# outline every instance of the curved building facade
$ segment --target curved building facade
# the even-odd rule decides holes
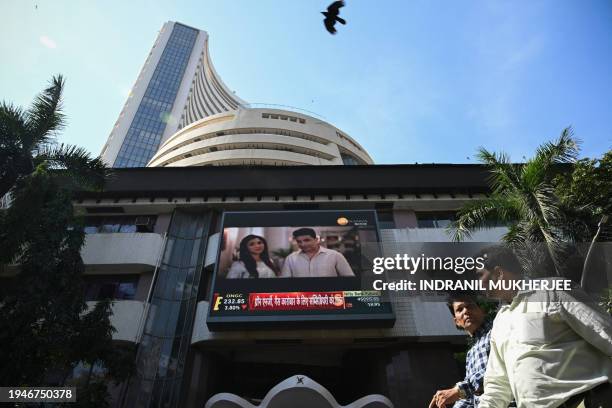
[[[328,123],[314,117],[286,110],[254,108],[240,108],[234,111],[219,113],[199,120],[183,128],[163,143],[147,166],[154,167],[170,166],[175,167],[217,165],[344,165],[374,164],[366,151],[356,141]]]
[[[217,74],[211,62],[208,47],[208,36],[206,34],[200,57],[190,88],[188,96],[179,121],[179,129],[184,127],[200,119],[217,114],[238,109],[244,102],[230,91],[225,85]]]
[[[236,95],[224,83],[213,67],[208,47],[209,36],[206,32],[175,22],[166,22],[162,28],[101,154],[105,162],[115,167],[231,165],[345,165],[374,164],[369,155],[355,140],[330,124],[317,118],[290,110],[254,108]]]

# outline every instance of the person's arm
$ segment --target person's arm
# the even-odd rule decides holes
[[[354,272],[345,258],[340,252],[335,251],[336,255],[336,270],[339,276],[355,276]]]
[[[484,389],[483,384],[484,376],[486,371],[488,360],[488,356],[490,353],[490,345],[491,331],[489,330],[484,336],[468,353],[468,359],[474,359],[473,368],[472,372],[466,375],[465,379],[457,384],[457,387],[468,397],[482,394]]]
[[[507,408],[513,398],[508,378],[507,371],[505,364],[492,335],[490,346],[490,352],[484,379],[484,393],[479,400],[479,408]]]
[[[474,406],[471,402],[465,399],[460,399],[453,404],[452,408],[473,408]]]
[[[290,253],[285,259],[283,263],[283,265],[280,276],[278,277],[292,277],[291,268],[290,264],[292,258]]]
[[[608,357],[612,357],[612,317],[601,310],[595,305],[590,297],[580,289],[573,289],[571,294],[567,292],[560,292],[559,296],[560,312],[562,317],[572,330],[582,337],[586,341],[599,350]]]
[[[476,372],[469,376],[466,375],[464,380],[456,384],[457,388],[464,393],[467,397],[471,397],[475,394],[482,394],[483,388],[483,382],[486,365],[482,370]]]
[[[234,261],[236,262],[233,262],[226,276],[226,279],[236,279],[243,278],[243,275],[245,271],[246,273],[246,269],[243,264],[239,261]]]
[[[438,390],[434,395],[430,403],[428,408],[445,408],[451,404],[461,401],[459,396],[459,391],[457,387],[452,388],[443,390]],[[472,407],[472,405],[468,403],[467,407]],[[463,407],[463,404],[458,406]],[[466,400],[462,400],[462,401],[467,402]]]

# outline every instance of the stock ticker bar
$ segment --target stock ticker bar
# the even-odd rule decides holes
[[[223,295],[215,292],[213,303],[213,311],[263,312],[278,311],[320,311],[324,310],[335,311],[340,311],[353,308],[356,303],[371,307],[379,307],[381,300],[381,293],[377,291],[337,291],[315,292],[295,292],[247,293],[249,294],[235,293]]]

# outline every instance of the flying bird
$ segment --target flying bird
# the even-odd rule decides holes
[[[325,27],[330,34],[335,34],[336,32],[335,26],[336,22],[338,22],[344,25],[347,24],[345,20],[339,17],[340,8],[345,6],[344,1],[340,0],[334,2],[328,6],[327,11],[321,12],[326,18],[323,20]]]

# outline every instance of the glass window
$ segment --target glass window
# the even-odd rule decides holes
[[[101,227],[101,232],[104,233],[112,233],[119,232],[121,225],[122,224],[116,223],[110,223],[106,224],[103,224]]]
[[[136,292],[136,282],[120,282],[116,290],[115,299],[134,299]]]
[[[379,227],[382,229],[395,229],[395,221],[392,208],[376,208]]]
[[[141,216],[122,216],[100,217],[86,217],[84,231],[86,234],[105,233],[125,233],[148,232],[153,232],[157,216],[153,215],[145,215]]]
[[[133,275],[115,275],[87,276],[84,278],[85,282],[85,301],[97,301],[105,299],[118,300],[132,300],[135,298],[139,275]]]
[[[99,232],[99,227],[97,226],[85,226],[84,229],[84,233],[87,234],[94,234]]]
[[[144,166],[149,160],[157,149],[163,132],[165,128],[165,124],[160,113],[164,111],[169,111],[173,101],[178,91],[183,73],[187,65],[197,34],[196,30],[188,29],[182,34],[176,28],[172,33],[164,50],[146,90],[145,95],[137,111],[115,163],[116,167],[129,167]],[[131,152],[126,149],[127,146],[132,146],[144,136],[135,134],[134,130],[138,128],[156,132],[149,139],[150,147],[146,149],[141,149]]]
[[[137,227],[136,225],[128,224],[122,224],[119,232],[124,233],[133,233],[137,232]]]
[[[358,165],[360,164],[358,160],[354,157],[351,155],[343,153],[341,153],[341,157],[344,165]]]
[[[418,227],[421,228],[446,228],[456,219],[455,212],[434,212],[432,213],[417,213]]]

